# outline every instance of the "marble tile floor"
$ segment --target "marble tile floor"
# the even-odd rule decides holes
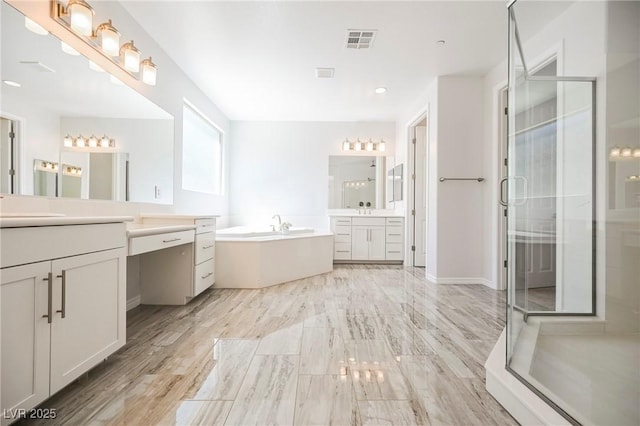
[[[261,290],[210,289],[184,307],[141,306],[127,313],[127,345],[93,370],[42,404],[43,408],[56,408],[58,417],[46,424],[143,425],[277,425],[514,425],[518,423],[484,390],[484,363],[504,325],[504,294],[479,285],[434,285],[424,279],[424,269],[374,265],[337,266],[333,272]]]

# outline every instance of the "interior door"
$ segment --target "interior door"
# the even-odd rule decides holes
[[[425,267],[426,263],[426,249],[427,245],[426,238],[427,223],[426,222],[427,211],[426,176],[426,150],[427,122],[425,118],[414,127],[415,144],[413,144],[414,148],[414,167],[415,179],[413,180],[414,188],[414,244],[415,248],[414,255],[414,266]]]

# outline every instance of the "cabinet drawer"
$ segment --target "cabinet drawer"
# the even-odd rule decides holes
[[[389,217],[391,218],[386,218],[386,225],[389,226],[398,226],[402,227],[403,223],[403,218],[397,218]]]
[[[352,220],[352,225],[357,226],[355,225],[374,226],[385,226],[385,218],[383,217],[353,217]]]
[[[215,232],[215,228],[216,224],[215,218],[209,218],[207,219],[196,219],[195,218],[194,223],[196,226],[196,234],[211,232]]]
[[[128,255],[130,256],[157,250],[189,243],[194,242],[194,233],[191,229],[187,231],[183,231],[159,234],[130,238],[129,243],[129,251]]]
[[[387,226],[386,229],[386,242],[389,243],[402,243],[403,241],[403,229],[402,227],[394,226]]]
[[[334,225],[336,226],[343,225],[350,226],[352,223],[351,217],[336,217],[332,219]]]
[[[214,259],[210,259],[200,264],[195,267],[194,286],[194,297],[196,296],[206,289],[213,285],[215,281],[215,275],[214,270],[215,264]]]
[[[390,243],[386,244],[386,260],[403,260],[403,245],[400,243]]]
[[[334,241],[339,242],[350,242],[351,240],[351,226],[341,225],[336,225],[334,231]]]
[[[195,236],[195,264],[197,265],[207,260],[214,258],[215,252],[215,232],[207,232]]]
[[[351,243],[335,242],[334,245],[334,259],[339,260],[351,260]]]

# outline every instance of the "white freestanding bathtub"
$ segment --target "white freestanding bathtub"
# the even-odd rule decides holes
[[[333,267],[333,233],[318,233],[309,228],[293,228],[285,235],[267,228],[234,227],[216,231],[216,248],[215,265],[216,275],[215,288],[262,288],[332,271]]]

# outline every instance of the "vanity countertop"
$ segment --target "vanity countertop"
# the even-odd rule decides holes
[[[177,214],[141,214],[140,217],[143,218],[164,219],[171,220],[169,219],[182,220],[193,220],[202,219],[217,218],[221,216],[217,215],[207,215],[203,214],[199,215]]]
[[[130,216],[88,216],[84,217],[64,216],[29,216],[17,217],[0,217],[0,228],[36,227],[41,226],[81,225],[90,224],[102,224],[109,223],[130,222],[135,219]]]
[[[163,233],[177,232],[197,229],[195,225],[185,225],[163,224],[147,224],[131,223],[127,225],[127,237],[131,238],[150,235],[165,234]]]
[[[404,218],[404,215],[391,213],[376,213],[368,214],[348,213],[332,213],[327,215],[330,217],[372,217],[395,218]]]

